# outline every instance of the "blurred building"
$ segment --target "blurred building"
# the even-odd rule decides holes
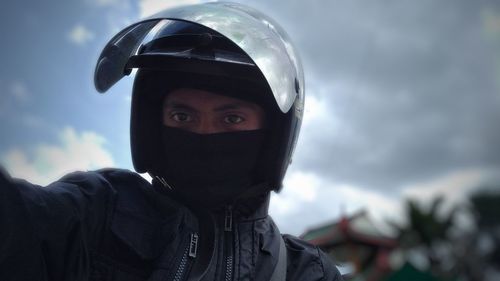
[[[361,211],[349,217],[345,216],[338,220],[307,230],[301,237],[313,244],[317,245],[332,257],[339,266],[339,269],[346,279],[355,280],[366,280],[373,281],[382,280],[392,272],[389,260],[390,254],[397,246],[397,240],[385,234],[374,224],[365,211]]]

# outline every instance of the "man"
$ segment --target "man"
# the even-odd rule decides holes
[[[296,142],[302,117],[303,95],[303,77],[300,63],[285,33],[273,22],[258,12],[242,5],[227,3],[211,3],[168,10],[129,27],[117,34],[104,48],[96,68],[95,82],[98,91],[105,91],[133,69],[137,69],[133,89],[131,127],[132,155],[136,171],[149,173],[153,179],[152,185],[133,172],[115,169],[70,174],[45,188],[34,186],[24,181],[10,179],[6,174],[0,176],[0,280],[341,280],[340,275],[330,259],[318,249],[292,236],[282,235],[267,214],[270,192],[279,190]]]

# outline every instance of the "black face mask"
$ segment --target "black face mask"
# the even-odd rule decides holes
[[[254,174],[258,158],[261,152],[266,135],[264,130],[241,131],[203,135],[174,128],[163,127],[162,138],[165,156],[164,176],[167,182],[172,188],[173,193],[187,203],[209,207],[216,207],[232,203],[248,190],[250,186],[255,183]]]

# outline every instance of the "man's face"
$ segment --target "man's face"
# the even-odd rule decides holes
[[[221,95],[211,92],[202,90],[187,88],[179,88],[169,93],[164,100],[163,107],[163,125],[170,127],[177,128],[200,134],[208,134],[238,131],[256,130],[263,128],[265,120],[264,110],[258,105],[252,102],[242,100]]]

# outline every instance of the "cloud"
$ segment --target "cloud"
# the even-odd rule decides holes
[[[141,0],[139,3],[140,10],[140,14],[141,18],[145,17],[150,16],[164,9],[184,5],[194,4],[202,2],[201,0]]]
[[[34,115],[29,113],[25,113],[20,116],[19,120],[19,124],[26,127],[29,130],[34,130],[32,129],[48,132],[53,132],[57,131],[54,125],[49,122],[48,122],[43,118],[37,115]]]
[[[0,118],[10,118],[10,114],[14,112],[19,112],[23,108],[28,107],[33,99],[32,93],[29,90],[25,82],[21,80],[17,80],[5,81],[0,80],[0,99]]]
[[[500,83],[498,77],[498,52],[500,33],[497,28],[498,2],[488,1],[472,4],[466,1],[393,1],[384,6],[358,1],[323,1],[311,3],[296,0],[288,1],[285,7],[278,0],[244,2],[249,5],[256,6],[282,23],[302,55],[306,72],[306,114],[294,161],[298,169],[335,182],[341,182],[383,192],[392,192],[416,182],[423,182],[452,173],[470,169],[495,169],[500,173],[500,132],[497,125],[500,121]]]
[[[500,121],[500,89],[498,79],[498,44],[500,36],[497,21],[499,7],[493,0],[472,4],[468,1],[391,1],[383,6],[359,0],[349,1],[287,1],[287,6],[278,0],[239,1],[256,7],[273,17],[285,27],[301,53],[306,73],[306,105],[303,125],[293,164],[286,181],[282,194],[273,197],[271,209],[273,215],[286,232],[300,233],[305,226],[340,215],[340,205],[350,212],[360,208],[367,208],[378,218],[402,213],[399,201],[406,196],[421,196],[423,201],[443,193],[450,197],[453,190],[463,194],[472,186],[486,177],[485,170],[500,173],[500,132],[497,125]],[[160,10],[155,1],[141,1],[143,15]],[[162,8],[178,3],[167,1]]]
[[[463,202],[470,193],[475,191],[488,183],[488,179],[493,178],[494,172],[485,170],[475,169],[470,169],[468,170],[456,171],[427,181],[409,185],[402,188],[403,196],[417,199],[423,202],[432,202],[432,199],[438,197],[442,197],[446,199],[446,203],[449,207]]]
[[[31,95],[28,90],[26,86],[23,82],[19,81],[15,81],[11,83],[10,91],[15,100],[19,102],[24,103],[30,100],[31,99]]]
[[[126,104],[130,104],[132,100],[132,99],[131,95],[126,95],[124,98],[124,100]]]
[[[297,172],[289,175],[284,185],[286,188],[279,195],[273,197],[272,212],[278,216],[290,214],[296,212],[305,203],[314,201],[317,197],[317,192],[319,184],[319,179],[313,175]]]
[[[466,184],[473,185],[485,177],[485,170],[500,171],[500,131],[496,128],[500,120],[500,91],[498,78],[498,46],[495,40],[488,40],[483,37],[486,32],[489,38],[499,38],[496,19],[498,9],[488,13],[483,25],[483,11],[494,4],[492,0],[474,4],[467,1],[392,1],[383,6],[359,0],[349,1],[287,1],[287,6],[276,0],[241,1],[256,7],[273,17],[285,27],[301,53],[306,71],[306,105],[303,125],[292,168],[289,172],[283,193],[272,198],[271,213],[286,231],[299,234],[305,226],[340,215],[340,205],[352,211],[358,208],[367,208],[378,218],[402,213],[399,201],[402,197],[421,195],[416,190],[426,190],[429,196],[421,199],[426,200],[447,190],[467,191]],[[155,1],[142,1],[140,13],[144,16],[173,5],[193,3],[165,1],[162,5]]]
[[[375,190],[369,190],[353,185],[331,182],[314,174],[306,173],[296,170],[292,170],[287,176],[284,183],[284,188],[280,194],[273,194],[270,206],[270,213],[284,233],[290,233],[294,235],[300,235],[309,227],[313,227],[344,215],[348,216],[360,210],[367,210],[372,218],[383,230],[387,230],[385,223],[388,218],[399,222],[402,208],[398,196],[393,197],[384,195]]]
[[[296,235],[300,235],[308,228],[314,227],[335,220],[344,215],[349,216],[361,210],[366,210],[377,227],[389,236],[393,230],[388,223],[393,222],[403,223],[406,219],[405,201],[410,198],[428,207],[434,198],[441,197],[445,200],[441,212],[448,212],[451,208],[464,204],[467,196],[481,187],[500,178],[495,170],[473,169],[458,171],[425,181],[400,187],[400,191],[392,194],[383,193],[376,189],[369,189],[369,187],[355,186],[348,183],[336,183],[312,173],[305,173],[292,168],[284,183],[284,188],[280,194],[273,194],[270,212],[282,231]]]
[[[89,42],[93,40],[95,36],[94,33],[84,26],[85,25],[80,24],[76,24],[71,30],[68,34],[67,36],[70,41],[71,42],[77,45],[84,45]]]
[[[32,151],[28,152],[19,148],[13,148],[4,153],[2,159],[11,175],[15,177],[23,178],[37,184],[45,185],[57,179],[67,173],[77,170],[87,170],[113,166],[114,162],[112,156],[105,148],[106,141],[103,137],[91,132],[83,132],[79,133],[69,126],[59,132],[59,144],[41,144],[35,145]]]
[[[125,1],[117,0],[92,0],[95,5],[102,7],[106,7],[120,5],[120,4]]]

